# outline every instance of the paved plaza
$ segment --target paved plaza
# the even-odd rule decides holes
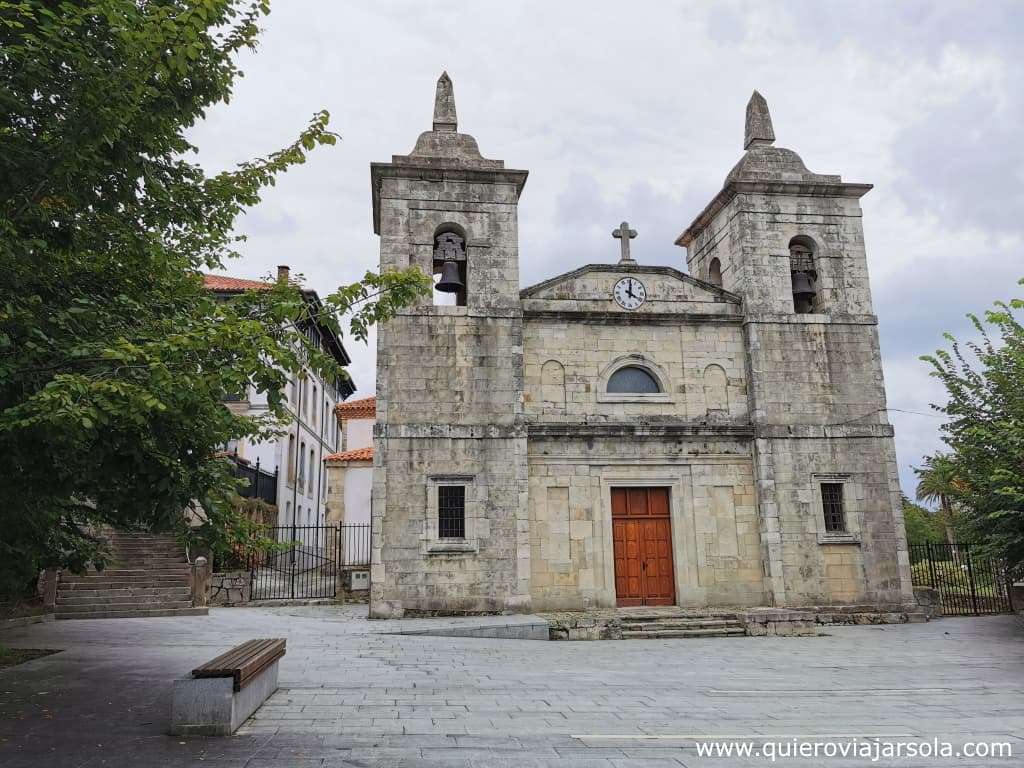
[[[536,766],[589,767],[770,765],[766,759],[700,757],[694,749],[697,736],[895,736],[1012,743],[1015,756],[1006,760],[902,760],[900,766],[1024,764],[1024,630],[1016,617],[949,618],[927,624],[825,628],[829,636],[806,638],[731,638],[690,640],[559,642],[386,634],[396,623],[367,621],[364,606],[212,609],[208,617],[67,621],[2,631],[0,642],[9,646],[63,649],[60,653],[0,672],[0,766],[46,768],[117,766],[191,766],[263,768],[322,766]],[[170,681],[244,639],[286,636],[289,650],[280,667],[281,688],[233,738],[182,738],[167,736]],[[867,760],[779,760],[775,765],[868,765]]]

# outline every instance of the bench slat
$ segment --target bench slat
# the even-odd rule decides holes
[[[200,678],[232,677],[235,691],[243,687],[253,678],[285,654],[285,639],[277,638],[266,638],[246,641],[200,666],[192,670],[192,677]]]

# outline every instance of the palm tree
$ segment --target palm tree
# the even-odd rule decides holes
[[[938,453],[924,458],[924,467],[913,469],[919,479],[916,489],[916,499],[921,502],[938,504],[940,515],[945,527],[947,541],[952,547],[957,543],[954,527],[954,510],[953,501],[958,481],[953,462],[949,455]]]

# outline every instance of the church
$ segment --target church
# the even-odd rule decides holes
[[[636,232],[625,222],[613,230],[621,255],[617,263],[585,264],[526,288],[520,286],[517,208],[529,174],[483,157],[473,136],[459,132],[452,82],[445,72],[437,84],[432,130],[420,134],[411,153],[371,166],[373,225],[380,239],[380,270],[417,266],[435,277],[435,294],[379,327],[372,505],[371,617],[676,605],[687,608],[866,605],[895,608],[913,603],[892,428],[888,422],[876,319],[872,305],[859,200],[872,186],[809,171],[795,151],[776,146],[768,105],[756,91],[747,106],[743,154],[707,207],[680,226],[687,270],[639,264],[629,245]]]

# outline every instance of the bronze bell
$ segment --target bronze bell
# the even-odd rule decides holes
[[[816,290],[812,276],[807,271],[798,271],[792,273],[792,288],[794,300],[796,304],[807,307],[811,306],[816,295]]]
[[[453,260],[445,260],[442,265],[440,280],[435,284],[435,289],[442,292],[451,293],[456,293],[466,288],[459,277],[459,267],[457,262]]]

